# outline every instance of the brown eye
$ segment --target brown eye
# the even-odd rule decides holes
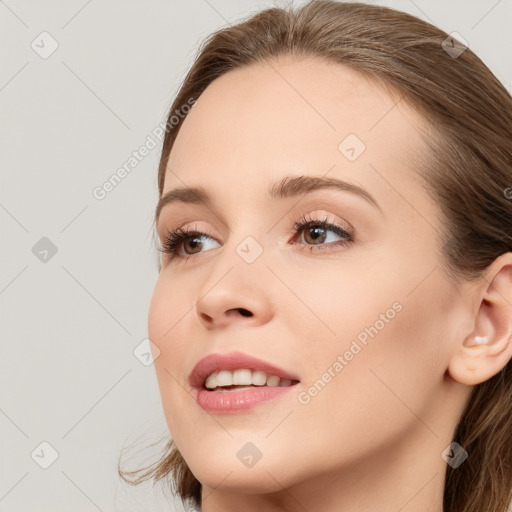
[[[185,253],[188,254],[194,254],[198,252],[200,252],[201,249],[203,244],[199,236],[192,236],[194,237],[190,237],[183,240],[183,248],[185,249]],[[191,246],[191,252],[187,251],[187,245]]]
[[[306,243],[316,244],[319,243],[324,243],[326,238],[326,229],[320,226],[311,226],[304,230],[304,239]]]
[[[309,220],[303,219],[295,225],[293,230],[295,234],[300,234],[298,244],[308,246],[312,249],[315,246],[321,246],[325,245],[326,247],[344,245],[353,242],[354,236],[346,230],[340,226],[327,222],[327,219],[323,220]],[[329,235],[329,232],[334,233],[336,236]],[[343,240],[336,240],[337,237]]]
[[[217,243],[213,237],[208,234],[197,231],[189,231],[179,228],[176,230],[168,233],[165,239],[163,246],[160,251],[166,254],[169,260],[189,257],[200,253],[204,247],[209,242]],[[184,254],[181,254],[182,245],[184,250]]]

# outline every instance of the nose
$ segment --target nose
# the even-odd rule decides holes
[[[217,328],[225,328],[234,325],[256,326],[265,324],[271,319],[274,313],[274,308],[271,300],[263,285],[264,280],[257,274],[250,275],[255,270],[238,269],[226,274],[212,286],[210,279],[203,287],[199,298],[195,304],[197,316],[200,323],[209,330]]]
[[[229,309],[222,314],[218,315],[210,313],[210,315],[203,310],[198,310],[198,314],[203,323],[209,327],[213,326],[215,324],[218,326],[227,324],[230,322],[236,322],[238,317],[252,317],[255,315],[250,311],[241,307]],[[226,317],[225,321],[222,320],[222,316]]]

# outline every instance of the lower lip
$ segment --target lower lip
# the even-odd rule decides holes
[[[213,413],[227,413],[247,410],[261,403],[279,398],[296,388],[297,384],[289,386],[267,386],[247,388],[236,391],[208,391],[204,389],[194,389],[197,402],[205,411]]]

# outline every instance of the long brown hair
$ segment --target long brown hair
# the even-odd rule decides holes
[[[170,109],[158,173],[158,189],[161,197],[168,158],[185,116],[172,118],[181,107],[198,98],[208,85],[218,77],[232,70],[287,54],[315,56],[348,66],[383,85],[393,94],[420,112],[429,123],[432,132],[425,140],[429,149],[416,171],[443,214],[445,222],[438,235],[444,272],[453,280],[476,280],[498,256],[512,249],[512,98],[505,88],[486,66],[469,48],[465,48],[434,26],[405,13],[382,6],[321,0],[313,0],[298,9],[291,7],[266,9],[210,35],[203,43]],[[512,362],[486,382],[475,386],[457,427],[453,439],[469,453],[469,459],[456,469],[447,468],[444,495],[444,512],[505,512],[512,497]],[[119,474],[127,482],[136,485],[147,479],[167,479],[181,498],[196,505],[201,503],[201,485],[191,472],[170,437],[159,460],[151,466],[133,471],[123,471],[118,463]]]

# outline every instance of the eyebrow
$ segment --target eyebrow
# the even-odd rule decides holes
[[[322,177],[306,176],[305,175],[294,177],[288,176],[284,178],[279,182],[274,183],[269,189],[268,194],[270,199],[281,199],[295,197],[302,194],[324,189],[334,189],[348,192],[363,199],[383,213],[382,208],[373,196],[363,188],[357,185],[332,177]],[[158,202],[155,212],[155,218],[157,223],[163,208],[168,205],[177,202],[203,205],[209,208],[213,207],[213,200],[203,187],[178,187],[164,194]]]

